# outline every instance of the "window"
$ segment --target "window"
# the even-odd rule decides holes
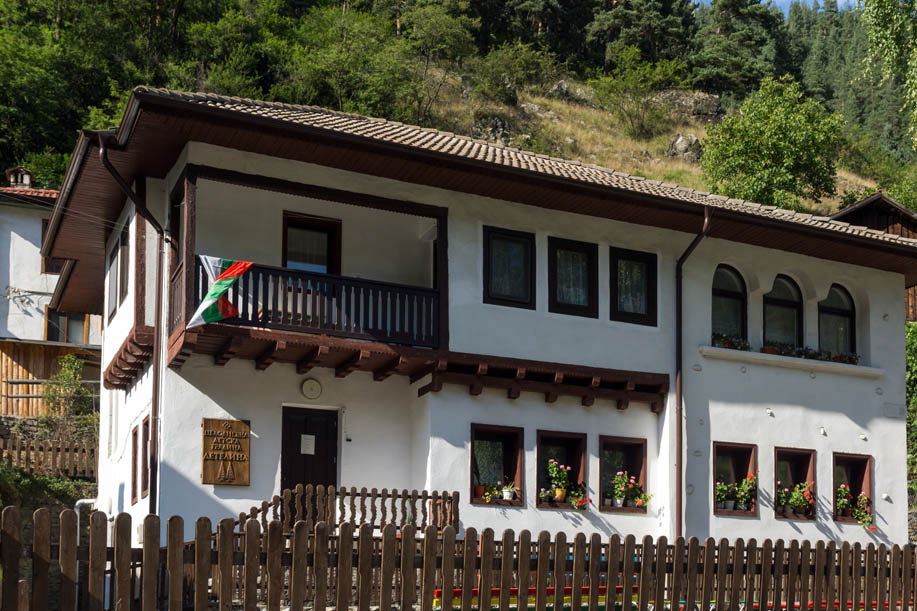
[[[819,349],[835,355],[853,354],[856,350],[855,339],[855,312],[853,300],[847,290],[835,283],[830,289],[827,298],[818,304],[819,320]]]
[[[811,493],[815,495],[816,473],[816,454],[814,450],[787,448],[775,448],[775,500],[774,504],[777,519],[782,519],[791,517],[784,514],[783,507],[778,506],[776,494],[777,495],[780,489],[785,489],[787,493],[792,491],[797,484],[812,483]],[[815,520],[815,513],[814,508],[804,515],[794,514],[793,519],[802,519]]]
[[[341,274],[341,220],[285,212],[283,218],[283,266],[291,269],[324,274]]]
[[[715,495],[715,483],[736,484],[747,477],[756,475],[757,469],[757,450],[756,445],[718,442],[714,442],[713,447],[714,491],[713,505],[715,514],[736,515],[757,515],[757,498],[753,499],[749,508],[745,511],[722,509],[717,507]]]
[[[129,265],[130,261],[129,248],[130,242],[129,229],[126,224],[121,233],[119,252],[119,306],[124,300],[128,294],[129,280]]]
[[[832,492],[834,520],[839,521],[857,521],[851,516],[845,514],[850,512],[839,512],[837,506],[837,490],[842,483],[848,486],[853,497],[854,505],[858,496],[864,492],[871,502],[873,498],[872,487],[872,477],[873,463],[872,456],[841,453],[833,453],[833,488]]]
[[[657,321],[656,286],[656,254],[623,249],[611,248],[610,254],[611,288],[611,319],[626,322],[655,326]]]
[[[598,503],[600,511],[617,511],[646,512],[646,507],[613,507],[613,482],[615,475],[619,472],[625,472],[630,476],[635,477],[640,486],[646,491],[646,439],[641,439],[605,436],[600,436],[599,440],[600,452],[600,467],[599,471],[600,491],[600,499]]]
[[[471,424],[471,492],[472,504],[485,503],[484,495],[497,487],[496,495],[491,498],[489,504],[522,506],[524,502],[524,452],[522,428]],[[516,489],[513,500],[503,500],[499,489],[498,482],[502,484],[512,483]]]
[[[139,438],[138,427],[135,426],[132,431],[131,438],[131,446],[132,450],[131,455],[131,503],[134,504],[138,501],[138,483],[137,478],[138,456],[138,446]]]
[[[82,345],[88,343],[88,314],[67,314],[48,307],[45,312],[45,341],[63,342]]]
[[[572,487],[584,488],[586,480],[585,476],[586,434],[545,431],[538,430],[537,435],[537,482],[539,493],[542,489],[550,490],[551,486],[547,470],[548,461],[552,459],[565,466],[569,466],[568,478]],[[545,500],[539,496],[536,507],[555,507],[572,508],[570,501],[558,502]]]
[[[108,277],[108,310],[109,322],[113,319],[118,307],[118,284],[119,276],[117,262],[119,251],[117,244],[112,250],[109,256]]]
[[[42,257],[42,273],[53,274],[60,274],[62,270],[65,259],[54,258],[50,257]],[[49,223],[49,219],[42,219],[41,224],[41,237],[42,245],[43,247]]]
[[[535,241],[534,234],[513,231],[484,226],[484,303],[530,309],[535,309]]]
[[[588,243],[549,237],[548,242],[549,267],[548,272],[549,294],[549,311],[558,313],[598,318],[598,298],[597,245]]]
[[[747,292],[743,277],[734,269],[725,265],[718,265],[714,275],[712,293],[712,330],[714,335],[721,335],[725,337],[747,339]]]
[[[798,347],[803,345],[803,305],[801,292],[795,282],[786,275],[777,275],[772,290],[764,296],[764,344],[770,346],[782,344]]]
[[[141,447],[141,497],[146,498],[149,493],[149,453],[150,431],[150,417],[145,417],[142,422],[142,432],[140,441]]]

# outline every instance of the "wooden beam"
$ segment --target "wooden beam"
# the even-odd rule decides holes
[[[473,383],[469,386],[469,394],[473,396],[477,396],[481,394],[483,390],[484,386],[482,381],[478,381]]]
[[[517,369],[516,367],[515,378],[517,380],[523,380],[525,377],[526,373],[526,369],[522,367],[518,367]]]
[[[425,385],[418,389],[418,397],[421,397],[430,392],[438,392],[442,390],[443,380],[441,374],[434,373],[431,382]]]
[[[599,387],[601,383],[601,378],[597,376],[593,376],[591,379],[589,387],[594,389]]]
[[[296,363],[296,370],[297,374],[302,375],[308,373],[315,365],[318,359],[329,352],[329,347],[321,345],[310,348],[302,358]]]
[[[383,381],[395,373],[398,367],[402,366],[408,362],[407,358],[401,356],[397,356],[390,360],[386,363],[373,371],[373,379],[376,381]]]
[[[595,394],[584,394],[581,399],[581,404],[586,407],[592,406],[595,401]]]
[[[198,333],[183,331],[181,335],[169,349],[169,367],[178,370],[194,351],[199,337]]]
[[[355,353],[335,368],[335,376],[339,378],[347,377],[348,375],[358,368],[361,363],[368,359],[370,354],[369,351],[360,351]]]
[[[511,399],[518,399],[521,393],[521,388],[519,384],[515,383],[508,387],[507,392],[507,396]]]
[[[629,405],[629,397],[624,397],[617,400],[616,405],[617,409],[622,411],[628,409]]]
[[[430,374],[437,372],[445,372],[448,365],[448,361],[440,359],[433,363],[429,363],[411,373],[409,380],[411,384],[415,383]]]
[[[554,375],[554,384],[562,384],[564,380],[564,373],[560,371],[556,371]]]
[[[237,354],[242,344],[242,339],[238,337],[234,336],[229,338],[219,350],[213,355],[214,365],[223,366]]]
[[[554,390],[553,391],[549,391],[545,393],[545,402],[549,403],[553,403],[557,401],[559,395],[558,391]]]
[[[285,349],[286,349],[286,341],[276,341],[270,343],[264,351],[256,357],[255,364],[256,370],[262,371],[267,369],[270,365],[274,363],[277,357],[277,353]]]
[[[478,376],[482,376],[487,375],[489,367],[487,363],[479,363],[477,367],[477,374]]]

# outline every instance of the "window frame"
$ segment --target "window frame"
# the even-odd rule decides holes
[[[759,513],[759,498],[761,489],[760,478],[758,478],[758,493],[752,503],[753,507],[747,511],[720,509],[716,507],[715,493],[717,458],[721,449],[728,452],[745,451],[749,452],[748,462],[745,477],[756,474],[758,470],[758,449],[757,444],[730,442],[712,441],[711,464],[712,469],[710,490],[713,515],[717,516],[757,518]]]
[[[131,489],[131,505],[136,504],[138,500],[138,480],[137,476],[138,466],[138,454],[139,432],[138,426],[134,426],[131,433],[131,443],[132,447],[131,458],[131,479],[130,483]]]
[[[554,439],[568,441],[574,441],[578,443],[577,450],[579,457],[576,474],[572,479],[575,483],[588,491],[587,466],[587,437],[585,433],[545,430],[539,429],[536,433],[536,468],[535,472],[536,480],[535,485],[537,491],[542,483],[538,481],[540,466],[542,462],[542,447],[545,439]],[[573,504],[568,501],[561,503],[550,501],[545,501],[536,495],[536,509],[568,509],[573,510]]]
[[[797,328],[797,334],[795,347],[800,348],[805,345],[804,338],[804,308],[805,300],[801,289],[796,281],[791,277],[785,274],[778,274],[775,278],[774,282],[781,278],[787,280],[795,287],[799,294],[800,298],[800,302],[795,302],[779,298],[769,297],[765,293],[762,297],[762,337],[764,346],[774,345],[767,342],[767,313],[768,305],[773,305],[786,308],[792,308],[796,310]],[[773,288],[767,293],[773,292]]]
[[[60,275],[66,259],[47,257],[42,256],[41,259],[41,274]],[[41,221],[41,244],[44,245],[45,237],[50,221],[51,220],[42,218]]]
[[[44,310],[44,328],[43,341],[55,341],[72,345],[88,345],[90,318],[89,314],[83,314],[83,336],[81,344],[73,344],[66,339],[69,335],[69,326],[71,314],[52,309],[49,305],[45,305]],[[65,339],[49,340],[49,316],[51,311],[64,316],[64,329],[60,331]]]
[[[118,257],[119,275],[118,281],[119,285],[119,298],[118,303],[119,307],[123,304],[128,294],[130,284],[129,280],[130,276],[130,231],[129,226],[125,224],[120,234],[118,248],[119,253]]]
[[[327,253],[328,265],[327,275],[341,275],[342,221],[337,219],[284,210],[282,226],[282,266],[287,269],[288,263],[288,229],[292,227],[325,233],[328,237]],[[316,272],[304,272],[308,273],[318,273]]]
[[[598,318],[598,244],[548,236],[548,273],[549,311],[553,313],[591,318]],[[587,277],[589,296],[588,304],[580,305],[562,303],[557,300],[557,253],[558,249],[581,252],[587,255]]]
[[[605,450],[606,445],[632,446],[638,448],[640,464],[639,474],[636,479],[646,492],[647,490],[647,440],[643,438],[636,438],[616,436],[600,435],[598,448],[599,470],[599,485],[597,495],[599,496],[598,507],[600,512],[611,513],[647,513],[647,507],[617,507],[604,505],[602,482],[611,479],[613,475],[604,472],[602,465],[602,454]]]
[[[146,498],[149,494],[149,454],[150,432],[150,415],[143,418],[141,425],[141,435],[140,439],[141,449],[141,471],[140,475],[141,487],[141,498]]]
[[[859,485],[860,490],[854,494],[854,499],[862,492],[866,492],[873,505],[873,515],[875,514],[874,481],[874,457],[870,455],[841,452],[832,452],[831,485],[833,521],[838,522],[857,523],[856,519],[851,516],[838,515],[835,479],[835,472],[840,458],[842,462],[858,462],[863,463],[863,470]],[[854,488],[851,484],[851,493]]]
[[[814,449],[787,447],[774,447],[774,504],[775,516],[777,520],[798,521],[815,521],[817,512],[814,507],[811,515],[787,517],[779,510],[783,509],[776,506],[776,483],[778,480],[778,464],[780,460],[786,460],[785,456],[788,455],[792,457],[804,457],[808,460],[808,464],[806,468],[807,473],[805,480],[813,482],[813,487],[812,494],[817,496],[818,485],[817,480],[817,451]],[[794,485],[800,483],[794,481]]]
[[[116,242],[108,256],[108,271],[109,275],[108,284],[108,302],[107,307],[108,309],[107,320],[110,324],[117,313],[120,304],[118,300],[120,277],[120,269],[117,263],[119,258],[120,250],[119,240]]]
[[[742,339],[748,341],[748,294],[747,285],[742,274],[735,268],[727,264],[718,264],[714,272],[714,277],[718,268],[723,268],[734,274],[740,281],[742,286],[742,290],[741,294],[730,290],[714,288],[711,282],[711,295],[723,298],[740,300],[741,304],[741,323]],[[712,304],[711,306],[711,325],[712,323]]]
[[[649,326],[657,326],[658,305],[657,300],[657,268],[658,264],[656,253],[619,248],[610,247],[610,320]],[[617,307],[618,289],[618,263],[621,259],[645,264],[647,272],[647,310],[645,314],[619,311]]]
[[[525,463],[524,428],[476,423],[472,422],[470,426],[469,467],[469,496],[471,505],[490,506],[525,506]],[[513,442],[515,446],[516,455],[515,462],[514,484],[517,489],[516,498],[510,501],[499,498],[487,503],[481,497],[477,497],[474,493],[475,485],[474,480],[474,443],[480,434],[494,433],[509,436],[514,436]]]
[[[513,307],[532,310],[536,309],[536,249],[535,234],[490,226],[484,225],[483,230],[483,303],[508,307]],[[523,242],[526,248],[528,260],[529,288],[529,300],[519,300],[503,296],[494,295],[490,285],[491,269],[491,253],[492,241],[493,237],[502,237]]]
[[[843,286],[837,283],[833,283],[829,290],[836,288],[843,292],[850,301],[851,307],[850,311],[823,305],[819,301],[818,308],[818,324],[819,350],[822,351],[821,317],[823,313],[850,318],[850,340],[851,354],[856,354],[856,305],[851,293]]]

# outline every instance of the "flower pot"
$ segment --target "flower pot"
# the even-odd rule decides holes
[[[794,513],[793,507],[790,505],[786,505],[781,509],[783,509],[783,513],[785,517],[793,517]]]
[[[779,355],[779,349],[775,346],[765,346],[760,349],[761,354],[762,353],[775,355]]]
[[[719,502],[716,502],[716,508],[719,509],[724,509],[725,507],[725,503],[721,501],[717,501]]]
[[[794,508],[794,513],[798,516],[804,516],[806,513],[806,509],[802,508]]]
[[[603,499],[603,506],[612,506],[612,499],[611,497],[607,497]]]
[[[474,487],[474,496],[475,498],[479,498],[483,497],[485,489],[485,485],[478,485]]]
[[[554,492],[554,498],[555,502],[561,503],[565,501],[567,491],[561,488],[557,488]]]
[[[625,506],[628,507],[637,507],[636,502],[635,500],[627,499],[625,502]]]
[[[726,500],[724,503],[724,508],[727,510],[733,510],[735,507],[735,501],[733,500]]]
[[[852,515],[852,508],[848,507],[848,508],[843,509],[841,513],[843,517],[851,517]]]
[[[736,503],[734,507],[736,511],[747,511],[748,509],[748,505],[743,503]]]
[[[616,507],[623,507],[626,500],[622,497],[618,498],[613,498],[615,508]]]
[[[507,500],[508,501],[513,500],[515,492],[514,490],[502,490],[502,496],[503,500]]]
[[[839,363],[846,363],[847,361],[846,357],[838,355],[837,356],[833,356],[831,360],[834,362]]]

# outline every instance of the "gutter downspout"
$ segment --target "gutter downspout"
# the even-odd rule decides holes
[[[676,495],[676,517],[675,538],[682,537],[684,512],[683,497],[683,487],[684,473],[682,456],[684,451],[683,398],[683,359],[682,355],[683,337],[683,265],[696,248],[709,232],[712,212],[709,206],[704,206],[704,220],[701,232],[697,234],[689,245],[676,262],[676,287],[675,291],[676,305],[676,343],[675,354],[676,368],[675,391],[676,415],[676,448],[675,457],[676,483],[675,487]]]
[[[158,438],[160,403],[161,353],[162,349],[161,335],[162,319],[162,260],[164,256],[165,233],[162,227],[139,197],[108,159],[108,134],[98,131],[99,157],[102,164],[119,186],[124,193],[134,204],[138,214],[152,225],[157,234],[157,250],[154,329],[152,395],[151,401],[150,458],[149,463],[150,475],[149,513],[158,515]]]

